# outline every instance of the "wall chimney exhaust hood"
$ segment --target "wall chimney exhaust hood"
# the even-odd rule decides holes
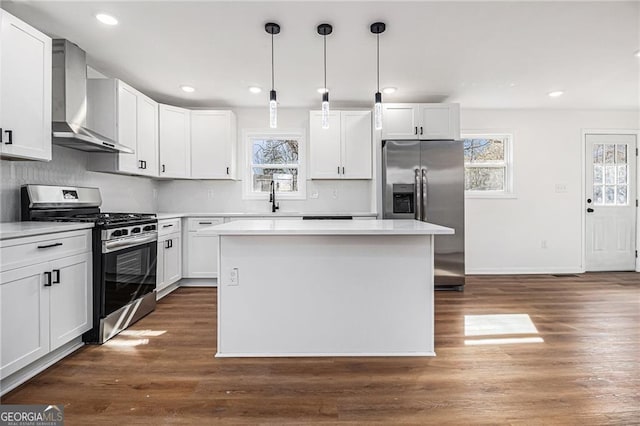
[[[132,149],[86,128],[87,100],[87,84],[86,53],[76,45],[64,39],[53,39],[52,72],[52,137],[52,143],[75,149],[92,152],[110,152],[135,153]]]

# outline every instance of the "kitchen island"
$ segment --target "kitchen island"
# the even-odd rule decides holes
[[[414,220],[344,220],[340,221],[248,220],[204,228],[198,232],[219,235],[219,257],[210,261],[219,261],[218,303],[218,357],[310,356],[435,356],[433,341],[433,236],[437,234],[453,234],[453,229]]]

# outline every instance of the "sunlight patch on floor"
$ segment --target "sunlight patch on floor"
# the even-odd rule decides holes
[[[491,314],[487,315],[465,315],[464,336],[474,338],[464,340],[465,345],[482,345],[505,344],[530,343],[541,343],[545,341],[541,337],[537,336],[539,333],[533,322],[528,314]],[[499,337],[508,335],[510,337]]]

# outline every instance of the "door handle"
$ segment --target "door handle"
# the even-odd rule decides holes
[[[418,133],[418,128],[416,125],[414,132],[415,135],[419,134]]]
[[[415,220],[421,220],[422,212],[422,201],[421,199],[422,193],[420,175],[419,169],[415,169],[414,182],[415,190],[414,188],[415,196],[415,214],[414,216]]]
[[[163,173],[166,172],[165,164],[162,164],[162,171]]]
[[[166,240],[165,245],[165,249],[167,249],[171,247],[170,244],[170,240]]]
[[[338,166],[337,169],[337,173],[340,174],[340,166]]]
[[[6,144],[12,144],[12,135],[13,131],[11,130],[5,130],[4,133],[7,133],[8,137],[8,141],[4,143]]]
[[[147,168],[147,164],[145,160],[142,161],[143,165],[143,169],[146,169]]]
[[[345,169],[346,168],[342,167],[342,172],[343,176],[345,173]]]
[[[45,281],[44,286],[48,287],[51,286],[51,272],[47,271],[48,272],[44,272],[45,277]]]
[[[228,167],[226,167],[226,173],[228,176],[230,172],[230,168]]]
[[[421,125],[420,130],[420,135],[423,135],[423,128]]]
[[[593,213],[594,211],[594,209],[592,208],[587,208],[587,212],[589,213]]]
[[[143,169],[143,162],[142,160],[138,160],[139,165],[138,166],[139,169]]]
[[[60,270],[58,269],[54,269],[53,272],[55,275],[52,282],[54,284],[60,283]]]
[[[427,209],[428,193],[428,189],[427,170],[425,167],[422,171],[422,216],[421,220],[426,222],[427,220]]]

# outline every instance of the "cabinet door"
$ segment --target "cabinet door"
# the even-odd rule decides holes
[[[137,103],[137,158],[138,162],[142,161],[142,167],[139,171],[140,174],[148,176],[158,176],[158,104],[151,99],[139,93]]]
[[[172,234],[169,238],[170,243],[168,248],[165,249],[164,254],[164,278],[167,285],[173,284],[182,278],[182,261],[181,238],[179,234]]]
[[[391,140],[418,139],[419,117],[419,104],[383,104],[383,120],[382,139]]]
[[[420,127],[420,139],[430,139],[434,140],[441,139],[457,139],[460,137],[459,122],[459,106],[456,104],[420,104],[420,111],[421,122]]]
[[[372,132],[371,111],[342,111],[341,116],[342,148],[341,152],[342,164],[342,177],[350,179],[371,179],[372,175]]]
[[[191,174],[193,178],[229,179],[233,179],[235,175],[235,117],[231,111],[191,111]]]
[[[186,109],[164,105],[159,105],[159,145],[160,153],[159,176],[170,178],[185,178],[190,176],[190,112]]]
[[[330,111],[329,116],[329,129],[323,129],[321,125],[321,117],[322,115],[320,111],[310,111],[310,177],[313,179],[338,179],[341,175],[341,129],[340,111]]]
[[[187,253],[186,259],[187,263],[188,278],[216,278],[218,273],[218,245],[219,237],[214,235],[201,235],[196,232],[188,232]]]
[[[3,158],[12,158],[51,161],[51,103],[52,47],[50,38],[4,11],[0,11],[0,126],[2,130],[0,154]],[[8,136],[11,131],[11,144]]]
[[[134,154],[119,153],[118,166],[119,171],[138,174],[141,170],[137,161],[137,139],[138,135],[137,126],[137,108],[138,98],[137,91],[119,80],[118,85],[118,111],[117,115],[118,137],[118,142],[134,150]]]
[[[50,289],[50,300],[49,304],[50,318],[50,350],[54,350],[92,328],[92,293],[93,289],[92,278],[92,258],[90,252],[57,260],[50,262],[50,268],[52,275],[52,285]]]
[[[49,352],[49,287],[44,287],[45,281],[44,272],[49,270],[47,262],[9,271],[0,274],[0,379],[5,377],[45,355]]]

